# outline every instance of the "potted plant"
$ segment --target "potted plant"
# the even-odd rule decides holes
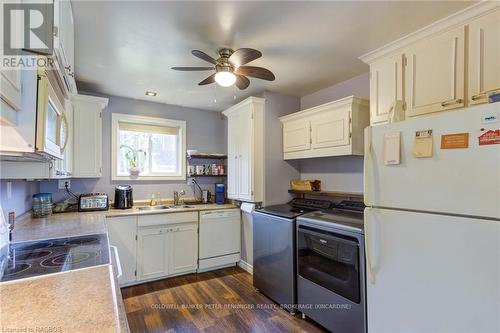
[[[140,168],[138,166],[138,162],[139,154],[141,153],[146,154],[144,150],[140,149],[135,149],[127,145],[122,145],[121,144],[120,149],[124,149],[126,150],[125,155],[125,157],[128,163],[128,169],[130,176],[136,177],[138,176],[140,172]]]

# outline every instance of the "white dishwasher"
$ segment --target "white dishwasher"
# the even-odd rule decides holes
[[[241,252],[241,216],[239,208],[226,210],[201,211],[199,221],[199,262],[198,271],[206,271],[235,265],[240,260]]]

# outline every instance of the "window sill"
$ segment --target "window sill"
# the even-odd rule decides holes
[[[144,176],[138,175],[140,176],[114,176],[110,179],[113,181],[169,181],[182,180],[186,180],[186,176]]]

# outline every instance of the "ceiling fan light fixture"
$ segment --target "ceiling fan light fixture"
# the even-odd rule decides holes
[[[215,74],[215,80],[220,86],[224,87],[228,87],[232,85],[236,82],[236,77],[232,72],[226,71],[220,71]]]

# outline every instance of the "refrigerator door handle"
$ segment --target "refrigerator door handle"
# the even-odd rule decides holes
[[[376,284],[376,268],[377,264],[376,259],[378,256],[378,246],[377,235],[377,223],[373,213],[373,209],[369,207],[366,207],[364,215],[365,242],[366,248],[366,254],[367,266],[369,278],[371,284]]]
[[[364,166],[363,172],[364,178],[363,184],[364,188],[364,200],[366,205],[372,205],[372,200],[371,196],[372,196],[370,189],[371,188],[370,181],[371,177],[367,174],[371,170],[372,158],[371,154],[372,152],[372,128],[373,127],[369,126],[365,128],[364,137],[364,160],[363,158]]]

